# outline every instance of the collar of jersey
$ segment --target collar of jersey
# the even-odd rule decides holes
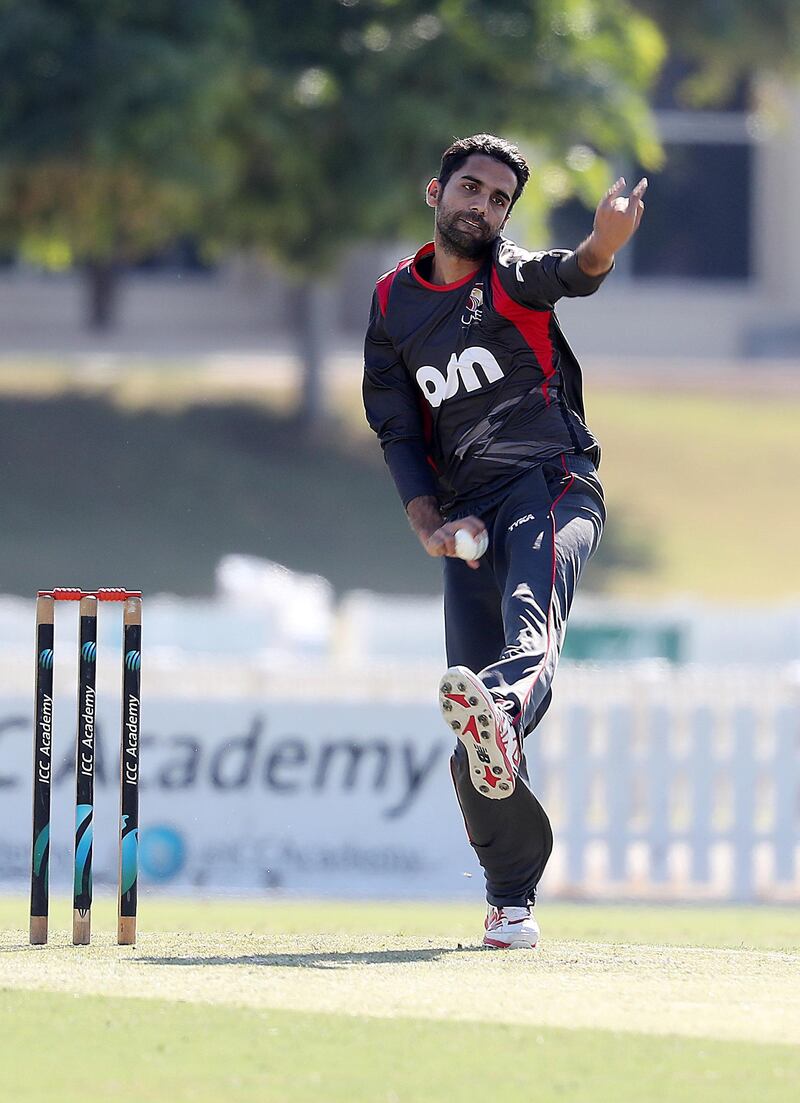
[[[433,242],[428,242],[420,248],[413,258],[410,267],[411,275],[425,288],[438,292],[447,292],[461,287],[473,279],[483,264],[478,265],[475,270],[459,280],[445,285],[436,285],[424,279],[418,272],[416,266],[419,261],[433,254],[435,247]]]

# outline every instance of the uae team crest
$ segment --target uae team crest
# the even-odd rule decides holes
[[[467,303],[466,312],[462,317],[462,325],[467,326],[472,324],[481,322],[483,305],[483,293],[482,284],[476,284],[473,288],[471,292]]]

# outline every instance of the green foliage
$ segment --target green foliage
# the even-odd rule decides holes
[[[515,217],[539,227],[547,207],[574,192],[595,197],[609,176],[600,156],[624,151],[646,165],[658,160],[645,94],[663,58],[663,42],[654,25],[623,0],[275,0],[242,0],[254,28],[249,85],[251,111],[238,122],[247,163],[236,207],[216,212],[219,231],[263,245],[284,264],[309,273],[334,262],[345,243],[357,238],[425,234],[430,219],[421,199],[425,183],[436,173],[443,148],[456,136],[486,130],[518,140],[533,161],[534,177]]]
[[[346,243],[364,237],[422,236],[430,221],[420,197],[445,145],[455,136],[486,129],[517,140],[533,162],[534,177],[515,215],[515,232],[527,239],[539,234],[549,207],[575,194],[591,207],[608,179],[607,158],[620,154],[652,167],[660,157],[647,106],[647,92],[665,56],[664,37],[696,67],[683,89],[694,103],[711,103],[753,70],[789,71],[800,57],[800,7],[791,0],[702,0],[687,6],[652,0],[71,0],[0,0],[0,243],[56,268],[77,260],[130,259],[187,230],[205,238],[210,247],[254,243],[306,276],[334,263]]]
[[[241,50],[247,27],[234,0],[79,0],[66,4],[51,0],[3,0],[0,6],[0,239],[7,245],[21,245],[25,255],[59,266],[69,260],[128,260],[199,224],[203,197],[218,195],[231,185],[238,165],[237,151],[225,129],[227,114],[241,102]]]
[[[693,71],[683,84],[681,89],[687,105],[712,107],[726,98],[740,80],[765,72],[787,76],[796,75],[800,67],[800,6],[796,0],[762,0],[755,4],[748,0],[696,0],[692,3],[681,4],[668,0],[636,0],[637,6],[651,17],[663,28],[672,48],[691,63]]]

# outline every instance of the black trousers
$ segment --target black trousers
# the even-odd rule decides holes
[[[504,701],[527,739],[549,708],[552,683],[565,636],[568,615],[582,571],[599,544],[605,520],[603,491],[593,464],[585,456],[566,455],[536,466],[511,484],[506,495],[480,514],[489,532],[489,547],[477,571],[455,558],[444,559],[444,591],[447,664],[464,665],[479,673],[486,686]],[[535,901],[536,889],[552,850],[552,832],[547,815],[534,794],[536,779],[529,779],[524,758],[513,795],[503,800],[486,799],[471,784],[466,752],[459,742],[450,761],[453,779],[469,838],[485,874],[488,902],[497,906],[522,906]]]

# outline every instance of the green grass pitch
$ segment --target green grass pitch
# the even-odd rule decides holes
[[[139,944],[134,948],[115,946],[113,903],[102,899],[95,908],[93,946],[75,949],[69,942],[69,903],[54,901],[48,946],[27,946],[25,898],[0,900],[0,1062],[5,1100],[106,1101],[121,1094],[152,1103],[268,1101],[339,1103],[498,1099],[606,1103],[718,1103],[756,1099],[769,1103],[795,1100],[800,1092],[800,919],[793,908],[685,908],[543,904],[538,909],[544,940],[534,952],[494,952],[479,950],[480,910],[465,905],[175,900],[152,898],[142,901]]]

